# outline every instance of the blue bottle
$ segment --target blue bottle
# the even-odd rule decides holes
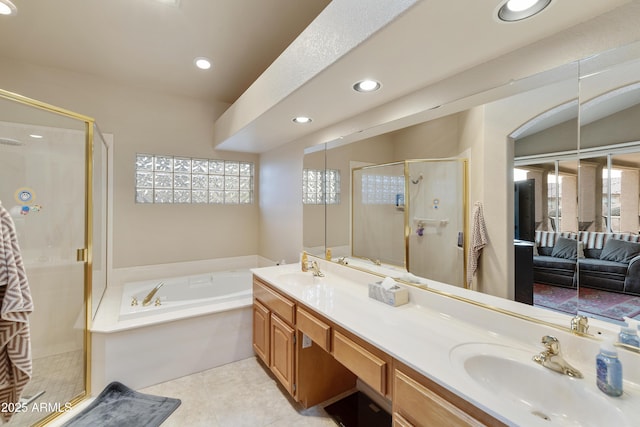
[[[621,396],[623,392],[622,366],[612,340],[604,342],[601,346],[600,352],[596,357],[596,362],[597,384],[598,388],[606,394],[613,397]]]
[[[640,338],[638,335],[638,321],[627,317],[623,318],[626,322],[624,326],[622,326],[619,335],[619,342],[636,347],[640,347]]]

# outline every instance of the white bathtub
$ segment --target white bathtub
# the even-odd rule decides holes
[[[252,295],[252,276],[250,270],[240,270],[236,271],[225,271],[189,276],[175,277],[157,280],[150,280],[126,283],[123,288],[118,321],[136,319],[189,308],[235,301],[245,301]],[[162,282],[162,285],[153,296],[149,305],[144,306],[143,301],[148,294]]]
[[[252,277],[250,268],[262,265],[257,257],[252,256],[115,270],[112,274],[112,286],[108,287],[92,326],[92,390],[99,391],[112,381],[119,381],[134,389],[143,388],[253,356],[252,339]],[[152,299],[159,298],[162,305],[155,306],[153,301],[147,308],[141,305],[143,298],[161,281],[165,283]],[[135,296],[138,301],[138,306],[131,306],[131,299]],[[149,281],[148,277],[167,277]],[[183,275],[172,278],[172,273]]]

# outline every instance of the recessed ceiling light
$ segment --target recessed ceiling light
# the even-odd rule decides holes
[[[15,5],[9,0],[0,0],[0,15],[13,15],[17,13],[17,9]]]
[[[300,124],[306,124],[311,122],[312,120],[311,118],[304,116],[299,116],[294,118],[293,117],[293,122]]]
[[[31,134],[29,135],[31,138],[38,139],[42,139],[43,137],[42,135],[36,134]]]
[[[374,80],[369,79],[365,79],[365,80],[360,81],[353,85],[353,89],[359,92],[370,92],[378,90],[381,86],[382,85],[378,82]]]
[[[211,61],[208,59],[204,57],[198,57],[194,59],[194,64],[200,69],[206,70],[211,68]]]
[[[155,0],[160,3],[171,6],[178,7],[180,6],[180,0]]]
[[[508,0],[499,8],[498,15],[500,20],[509,22],[522,20],[530,17],[540,12],[550,4],[551,0]]]

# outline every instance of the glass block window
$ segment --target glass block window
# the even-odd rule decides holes
[[[254,164],[250,162],[202,159],[144,154],[137,154],[135,166],[136,182],[135,189],[136,203],[161,203],[222,204],[253,204],[254,184]]]
[[[387,204],[399,206],[404,206],[405,181],[404,176],[391,176],[370,174],[362,175],[362,204]]]
[[[322,170],[312,169],[303,169],[303,204],[340,204],[340,171],[331,169]]]

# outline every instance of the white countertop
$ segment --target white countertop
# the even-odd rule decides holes
[[[599,344],[593,340],[578,337],[513,317],[417,288],[409,287],[410,303],[402,306],[392,307],[368,297],[368,283],[379,281],[379,277],[331,263],[320,262],[320,267],[325,274],[324,278],[308,278],[312,273],[301,273],[298,264],[252,269],[253,273],[289,296],[299,301],[429,378],[509,425],[543,426],[560,425],[545,421],[488,392],[455,367],[450,357],[451,351],[462,344],[475,343],[499,344],[525,351],[533,356],[543,349],[539,338],[550,333],[560,339],[563,354],[568,361],[583,372],[585,378],[580,380],[566,377],[566,381],[580,381],[588,389],[593,389],[606,401],[615,406],[631,420],[640,420],[639,390],[635,383],[625,382],[625,394],[619,398],[611,398],[598,391],[595,385],[595,358]],[[626,355],[623,364],[627,359],[638,362],[637,355]],[[625,369],[638,369],[638,363]]]

